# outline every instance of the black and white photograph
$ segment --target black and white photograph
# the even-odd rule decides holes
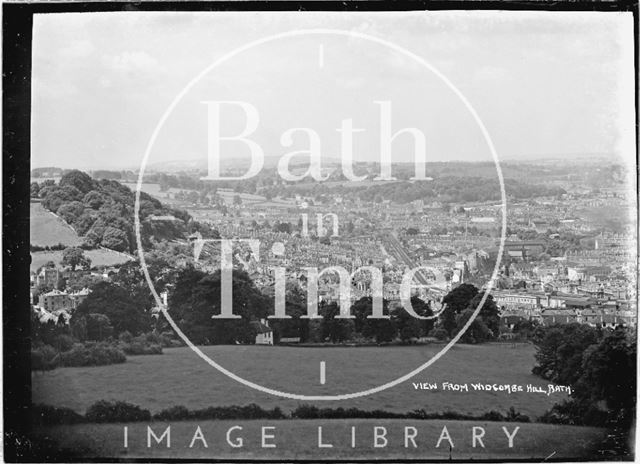
[[[4,4],[4,278],[4,359],[5,459],[9,462],[336,462],[555,462],[634,461],[636,447],[638,219],[636,114],[637,3],[581,10],[468,7],[390,10],[281,6],[277,10],[204,3],[183,10],[179,4],[79,4],[56,2],[51,6]]]

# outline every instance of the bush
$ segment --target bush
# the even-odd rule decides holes
[[[31,370],[51,370],[56,368],[60,364],[60,359],[56,350],[51,345],[39,345],[41,346],[32,347],[31,352]]]
[[[129,422],[148,421],[152,418],[149,411],[138,406],[123,402],[110,402],[102,400],[95,403],[89,407],[85,415],[87,421],[96,423],[119,422]]]
[[[84,422],[84,417],[69,408],[59,408],[48,405],[40,404],[32,405],[31,411],[32,415],[32,424],[36,426],[64,425]]]
[[[504,418],[505,421],[510,422],[530,422],[530,420],[528,416],[518,413],[512,405]]]
[[[598,409],[595,405],[586,401],[582,401],[571,399],[555,405],[548,411],[538,418],[538,422],[554,424],[573,425],[581,425],[602,427],[607,425],[608,414],[606,411]]]
[[[123,351],[116,346],[105,343],[86,343],[85,345],[77,344],[70,350],[60,354],[60,365],[67,367],[73,367],[96,366],[123,363],[127,360]]]
[[[351,408],[347,409],[341,408],[334,409],[328,408],[321,409],[315,406],[309,405],[299,405],[291,414],[291,418],[304,419],[349,419],[353,418],[376,419],[396,418],[407,419],[430,420],[477,420],[507,422],[529,422],[529,418],[516,412],[513,407],[504,415],[496,411],[491,411],[482,415],[478,416],[471,415],[450,411],[434,413],[430,413],[423,409],[419,409],[406,413],[398,413],[380,410],[362,410],[355,408]]]
[[[146,344],[138,341],[134,341],[129,344],[124,343],[120,343],[119,346],[124,352],[127,355],[145,355],[164,354],[161,345],[151,344]]]
[[[65,352],[70,350],[74,347],[75,343],[74,338],[66,334],[62,334],[57,337],[55,341],[57,346],[60,351]]]
[[[153,419],[163,421],[172,421],[187,420],[192,418],[192,414],[186,407],[182,406],[174,406],[174,407],[160,411],[159,413],[154,414]]]
[[[257,404],[210,407],[191,411],[183,406],[176,406],[160,411],[152,416],[149,411],[125,402],[111,402],[102,400],[93,404],[83,416],[68,408],[57,408],[46,405],[34,405],[33,410],[33,422],[37,425],[48,425],[71,424],[85,422],[103,423],[110,422],[141,422],[153,420],[162,421],[204,420],[301,419],[349,419],[353,418],[372,419],[407,419],[430,420],[464,420],[508,422],[529,422],[529,418],[516,412],[512,406],[506,414],[494,411],[477,416],[450,411],[438,413],[428,413],[424,408],[405,413],[377,410],[361,410],[357,408],[321,408],[305,404],[300,405],[288,416],[278,407],[270,410],[264,409]],[[544,420],[538,422],[564,423]]]
[[[118,339],[120,341],[126,343],[132,343],[130,342],[134,339],[133,338],[132,334],[128,331],[125,330],[125,331],[119,334]]]
[[[301,405],[290,414],[292,418],[305,419],[335,419],[358,418],[403,418],[409,416],[406,414],[377,410],[369,411],[352,408],[347,409],[341,408],[334,409],[330,408],[325,408],[321,409],[310,405]]]
[[[133,338],[128,332],[124,332],[119,337],[120,341],[117,345],[128,355],[145,355],[162,354],[163,352],[160,336],[153,334],[143,334]]]
[[[255,404],[250,404],[245,406],[235,406],[211,407],[204,409],[192,411],[190,416],[194,419],[203,420],[246,419],[284,419],[286,417],[278,407],[272,410],[266,410]]]
[[[441,341],[448,339],[448,335],[447,331],[443,328],[437,328],[432,330],[429,334],[430,337],[433,337]]]
[[[145,335],[148,342],[153,343],[159,345],[164,348],[167,347],[172,347],[176,346],[176,341],[172,336],[168,336],[162,332],[162,334],[155,332],[151,332]],[[178,346],[182,346],[181,342]],[[169,334],[172,335],[174,334]]]

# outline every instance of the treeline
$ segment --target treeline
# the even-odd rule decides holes
[[[69,246],[61,243],[56,244],[58,245],[50,245],[42,246],[30,244],[30,252],[49,251],[62,251],[70,247]],[[76,247],[85,250],[90,250],[95,249],[95,247],[85,242]]]
[[[134,336],[128,332],[123,332],[117,337],[113,337],[113,328],[106,317],[100,314],[90,314],[74,321],[73,325],[68,325],[61,314],[57,321],[51,320],[44,322],[40,322],[38,314],[32,311],[31,369],[35,371],[46,371],[61,367],[74,367],[97,366],[122,363],[126,361],[126,355],[144,355],[163,354],[163,347],[182,346],[171,337],[155,332],[144,333]]]
[[[343,343],[347,342],[366,343],[373,341],[378,344],[393,342],[409,343],[427,335],[442,340],[456,336],[468,322],[484,296],[474,285],[464,284],[451,291],[443,300],[446,306],[438,317],[434,317],[430,302],[426,302],[415,296],[410,299],[414,310],[420,317],[431,317],[425,320],[413,317],[402,307],[391,307],[388,301],[383,300],[383,313],[388,319],[374,319],[366,317],[373,313],[373,298],[363,297],[352,304],[350,308],[351,319],[336,318],[340,313],[340,306],[335,302],[320,302],[318,309],[319,319],[300,318],[307,313],[307,294],[299,285],[290,281],[285,292],[285,312],[292,319],[270,319],[270,325],[274,332],[274,339],[277,343],[282,338],[299,338],[301,343]],[[274,297],[261,292],[245,272],[234,270],[232,282],[232,312],[240,319],[212,319],[212,315],[221,313],[221,275],[219,271],[209,274],[189,266],[178,273],[168,300],[171,316],[194,344],[217,344],[254,343],[257,332],[255,322],[274,314]],[[498,338],[500,320],[497,306],[492,296],[488,295],[478,315],[460,340],[465,343],[480,343]]]
[[[136,248],[134,229],[134,211],[135,195],[129,188],[114,180],[103,179],[95,180],[85,173],[77,170],[73,170],[64,173],[58,184],[51,180],[47,180],[42,183],[31,183],[31,196],[41,198],[44,207],[58,215],[75,229],[79,235],[84,237],[85,243],[88,247],[102,246],[116,251],[133,253]],[[191,220],[190,215],[185,211],[166,207],[158,200],[141,191],[140,198],[140,218],[142,222],[142,238],[145,246],[151,246],[153,240],[184,238]],[[148,220],[151,215],[176,217],[178,221],[166,221],[161,224]]]
[[[299,183],[292,185],[278,185],[268,189],[269,196],[284,196],[288,197],[296,195],[307,196],[315,198],[331,195],[347,195],[358,198],[362,201],[369,201],[380,202],[387,200],[402,204],[417,200],[430,201],[437,201],[443,203],[489,201],[501,201],[501,195],[498,182],[479,177],[467,177],[447,176],[428,181],[413,182],[407,181],[401,181],[386,183],[371,183],[361,186],[351,182],[346,185],[333,185],[329,186],[322,183]],[[535,184],[529,184],[506,178],[505,183],[506,194],[510,197],[517,199],[526,199],[543,196],[557,196],[566,192],[561,188]]]
[[[257,331],[255,322],[274,314],[274,300],[260,291],[245,272],[234,270],[232,282],[232,312],[240,319],[212,319],[212,315],[221,313],[221,275],[219,271],[211,275],[193,268],[185,268],[177,277],[174,288],[169,297],[169,306],[172,317],[194,344],[217,344],[254,343]],[[306,296],[299,286],[290,283],[286,292],[285,311],[292,319],[270,320],[276,342],[283,337],[297,337],[302,342],[321,342],[328,341],[335,343],[361,339],[374,340],[378,343],[389,342],[398,337],[406,341],[428,334],[433,327],[434,320],[424,321],[411,317],[403,310],[390,310],[388,302],[383,302],[384,313],[390,315],[390,319],[367,319],[368,315],[372,314],[372,298],[363,298],[355,302],[350,309],[355,319],[335,319],[341,310],[336,303],[320,303],[318,312],[324,318],[316,320],[302,319],[302,315],[306,314]],[[427,317],[432,314],[430,305],[415,297],[412,301],[416,312]]]
[[[363,201],[372,201],[381,202],[385,200],[403,204],[416,200],[437,201],[442,203],[488,201],[501,201],[501,194],[498,181],[490,178],[470,175],[464,176],[445,171],[445,175],[439,176],[430,181],[413,182],[408,179],[413,175],[408,171],[401,171],[395,175],[399,180],[395,182],[358,184],[346,180],[339,169],[332,173],[327,181],[331,183],[311,181],[293,182],[282,181],[275,171],[265,170],[253,178],[241,181],[204,181],[194,175],[180,174],[173,175],[159,174],[146,180],[159,182],[161,191],[171,188],[197,191],[201,194],[191,198],[203,203],[203,195],[209,192],[215,192],[217,188],[227,188],[239,193],[261,194],[267,198],[282,197],[287,198],[299,195],[320,201],[334,195],[345,195],[354,196]],[[558,196],[567,192],[563,188],[523,182],[519,179],[505,179],[505,189],[508,196],[515,199],[529,199],[542,196]],[[342,186],[334,182],[345,182]]]

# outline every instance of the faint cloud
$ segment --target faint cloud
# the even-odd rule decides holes
[[[357,89],[362,88],[365,83],[365,79],[362,77],[338,77],[336,80],[337,84],[343,88],[350,89]]]
[[[492,66],[488,65],[482,67],[475,71],[474,75],[475,79],[479,80],[492,81],[500,81],[504,80],[509,77],[509,73],[507,69],[502,67]]]
[[[103,57],[103,63],[107,69],[120,74],[135,74],[139,76],[141,74],[157,74],[163,72],[163,68],[159,63],[157,59],[145,52],[141,51],[127,51],[117,55],[110,55]]]
[[[61,79],[59,80],[38,78],[34,76],[32,83],[33,94],[34,98],[43,98],[54,99],[67,98],[78,94],[78,88],[73,84],[67,80]]]
[[[87,57],[93,53],[94,53],[95,49],[94,45],[90,42],[86,40],[79,40],[75,41],[70,45],[61,49],[59,53],[61,58],[65,58],[74,59]]]
[[[112,81],[109,79],[103,76],[99,79],[99,81],[100,85],[105,88],[109,88],[112,87]]]

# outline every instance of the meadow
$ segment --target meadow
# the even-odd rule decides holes
[[[422,459],[471,461],[492,459],[571,460],[595,458],[593,451],[603,439],[604,431],[596,428],[540,424],[463,421],[372,420],[355,419],[349,420],[239,421],[210,421],[163,423],[143,423],[127,424],[127,448],[124,447],[124,424],[97,424],[53,427],[44,431],[46,435],[59,442],[61,448],[83,452],[84,457],[130,459],[139,458],[224,459],[254,459],[277,460],[304,459],[351,459],[371,462],[378,459]],[[170,425],[170,447],[151,441],[151,447],[147,447],[147,426],[159,437],[166,429]],[[387,446],[374,447],[374,427],[385,427]],[[476,441],[476,448],[472,446],[472,427],[482,427],[485,432],[482,448]],[[261,447],[262,427],[274,427],[265,433],[273,436],[264,443],[276,445],[272,448]],[[334,445],[330,448],[318,448],[318,426],[322,427],[322,443]],[[454,447],[445,439],[436,447],[445,425]],[[416,432],[414,441],[405,440],[406,427]],[[242,438],[242,447],[232,447],[227,441],[227,432],[233,427],[241,427],[230,431],[230,442],[237,445]],[[205,440],[199,439],[190,446],[198,426]],[[509,443],[502,426],[513,436],[513,446],[509,448]],[[352,427],[355,428],[355,447],[351,446]]]
[[[95,249],[93,250],[85,250],[84,255],[91,259],[92,266],[112,266],[117,264],[121,264],[133,259],[131,256],[108,249]],[[56,265],[60,266],[62,261],[63,251],[59,250],[55,251],[47,251],[31,252],[31,256],[30,271],[35,271],[49,261],[53,261]]]
[[[59,217],[47,210],[38,202],[30,202],[30,244],[40,246],[55,246],[59,244],[66,246],[80,246],[83,241],[72,227]],[[85,250],[85,255],[90,258],[93,266],[109,266],[124,263],[133,258],[125,254],[106,249]],[[54,261],[57,265],[61,264],[63,250],[45,251],[31,252],[30,271],[35,271],[49,261]]]
[[[76,246],[81,244],[82,240],[73,228],[67,224],[59,217],[44,208],[40,202],[30,202],[30,244],[40,246],[52,246],[60,244],[71,246]]]
[[[406,412],[418,409],[434,412],[454,411],[460,413],[478,415],[493,410],[504,413],[511,407],[533,419],[568,397],[566,393],[547,394],[526,392],[528,383],[547,391],[548,383],[530,373],[534,363],[534,348],[526,344],[516,346],[498,343],[482,345],[457,345],[434,364],[411,379],[397,386],[372,395],[341,401],[304,401],[282,398],[254,390],[227,377],[207,364],[188,348],[167,348],[162,356],[130,356],[125,364],[79,368],[61,368],[48,372],[32,373],[32,402],[72,408],[81,414],[97,400],[125,401],[148,409],[153,413],[181,404],[191,410],[211,406],[256,404],[269,409],[278,406],[287,413],[305,402],[322,407],[354,407],[367,410],[380,409],[397,412]],[[277,390],[307,395],[333,395],[365,390],[393,380],[411,371],[428,360],[440,349],[441,345],[382,347],[346,347],[314,348],[273,346],[202,346],[203,351],[222,366],[251,381]],[[503,391],[474,391],[470,383],[523,385],[525,391],[510,393]],[[468,385],[469,391],[442,390],[443,382]],[[320,384],[319,365],[322,360],[326,366],[326,384]],[[437,389],[416,389],[414,383],[436,383]]]

